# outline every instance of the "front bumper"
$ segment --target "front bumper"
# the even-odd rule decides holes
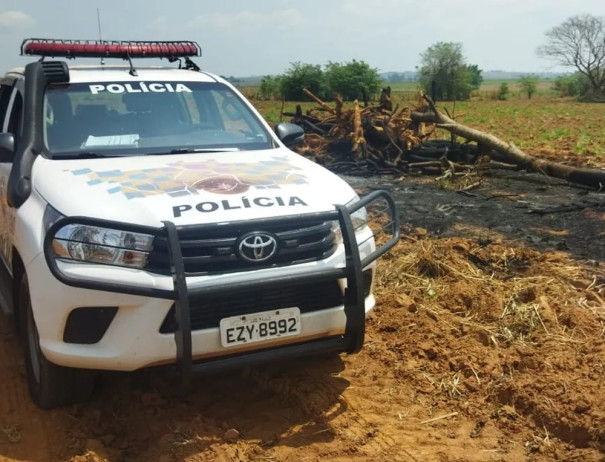
[[[363,344],[366,313],[374,307],[374,297],[364,293],[364,269],[373,268],[373,262],[399,240],[399,227],[393,199],[386,192],[376,192],[349,206],[336,206],[334,211],[318,214],[314,218],[339,221],[344,246],[326,260],[258,271],[200,277],[186,277],[179,240],[179,229],[172,222],[165,222],[163,232],[168,240],[172,277],[153,275],[139,270],[60,262],[51,257],[51,242],[61,222],[52,226],[45,239],[45,262],[41,257],[32,262],[32,286],[44,290],[32,290],[32,302],[39,331],[42,350],[49,360],[61,365],[94,369],[131,370],[153,365],[176,362],[185,380],[196,370],[220,369],[285,357],[291,357],[327,351],[357,352]],[[273,290],[295,284],[312,286],[317,283],[339,280],[344,293],[343,305],[301,315],[302,332],[299,336],[276,339],[227,348],[221,347],[219,328],[192,330],[190,299],[202,300],[222,294],[246,293],[251,290]],[[66,343],[62,339],[66,319],[71,309],[83,306],[119,307],[113,321],[99,342],[89,345]],[[389,217],[387,227],[391,234],[387,242],[375,248],[372,240],[358,245],[350,214],[376,201],[381,201],[387,205],[380,211]],[[161,334],[159,328],[174,304],[176,327],[173,334]],[[281,219],[259,220],[260,225]],[[49,298],[48,293],[61,295]]]

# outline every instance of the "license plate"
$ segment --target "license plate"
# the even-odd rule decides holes
[[[222,346],[227,347],[249,343],[257,342],[297,335],[301,333],[300,310],[297,308],[287,308],[225,318],[220,320],[220,333]]]

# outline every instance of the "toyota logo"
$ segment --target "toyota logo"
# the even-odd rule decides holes
[[[261,262],[265,262],[272,258],[277,251],[277,239],[272,235],[265,232],[251,232],[243,237],[240,242],[238,248],[239,252],[239,256],[245,260],[256,263]]]

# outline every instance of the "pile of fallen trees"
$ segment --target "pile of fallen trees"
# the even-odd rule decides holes
[[[605,170],[574,167],[530,156],[511,142],[504,142],[495,136],[458,123],[446,112],[439,111],[429,97],[421,93],[415,108],[393,108],[389,87],[382,91],[378,105],[362,107],[355,101],[352,109],[343,111],[343,101],[337,95],[333,108],[308,91],[304,90],[319,106],[318,110],[305,112],[298,105],[295,113],[282,113],[304,129],[306,142],[299,152],[334,171],[357,174],[402,173],[412,170],[440,174],[441,179],[460,180],[458,189],[469,189],[479,184],[477,176],[489,169],[523,170],[542,174],[597,189],[605,189]],[[435,139],[436,129],[444,129],[450,132],[451,140]]]

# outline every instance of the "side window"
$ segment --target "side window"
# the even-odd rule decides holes
[[[256,125],[250,114],[246,109],[242,101],[238,98],[230,91],[224,91],[220,92],[216,91],[213,94],[221,119],[226,131],[235,134],[243,134],[247,137],[256,137],[260,136],[264,137],[260,132],[256,133],[257,128],[253,129]]]
[[[7,131],[9,116],[8,118],[7,112],[12,92],[12,87],[7,85],[0,85],[0,132],[4,132]]]

